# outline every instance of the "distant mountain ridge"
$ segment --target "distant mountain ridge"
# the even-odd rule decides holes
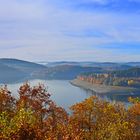
[[[16,68],[20,70],[29,73],[27,72],[31,72],[35,70],[46,68],[45,66],[32,62],[22,60],[14,59],[5,58],[1,58],[0,61],[0,63],[6,65],[10,67]]]
[[[132,68],[136,66],[131,66],[132,64],[132,62],[128,63],[124,63],[106,62],[72,62],[74,61],[69,62],[65,61],[51,62],[46,62],[46,64],[45,65],[45,61],[43,61],[43,64],[48,67],[47,69],[38,73],[35,73],[34,77],[35,76],[40,76],[47,79],[59,79],[63,80],[64,79],[72,79],[74,78],[78,75],[84,73],[92,72],[95,73],[102,73],[115,71],[122,70],[127,70]],[[129,64],[131,65],[126,65]]]
[[[109,62],[90,62],[86,61],[88,62],[84,61],[86,62],[81,62],[67,61],[63,61],[51,62],[47,62],[44,61],[40,62],[37,63],[45,65],[48,67],[52,67],[66,65],[80,66],[95,67],[110,68],[110,69],[112,68],[116,68],[120,69],[119,68],[123,69],[127,69],[131,67],[138,66],[140,67],[140,62],[129,62],[125,63]]]
[[[137,78],[140,77],[140,68],[136,67],[126,70],[122,70],[111,72],[111,75],[115,75],[117,77],[133,77]]]
[[[56,79],[67,80],[75,78],[78,75],[82,73],[88,72],[103,73],[108,71],[121,70],[127,70],[134,67],[140,67],[140,62],[132,62],[124,63],[104,62],[72,62],[74,61],[69,62],[65,61],[55,62],[47,62],[43,61],[39,63],[25,61],[23,60],[14,59],[10,58],[1,58],[0,61],[0,83],[6,83],[14,81],[14,82],[17,81],[24,79],[28,79],[29,80],[35,78],[52,79]]]
[[[65,80],[63,79],[67,80],[70,80],[76,78],[77,75],[82,73],[89,72],[94,72],[99,73],[103,72],[102,68],[88,67],[81,66],[65,65],[57,65],[59,66],[50,67],[46,69],[45,70],[38,73],[33,73],[36,75],[34,75],[35,77],[40,76],[43,78],[50,79],[54,79]]]
[[[131,66],[136,67],[140,67],[140,62],[129,62],[125,64]]]

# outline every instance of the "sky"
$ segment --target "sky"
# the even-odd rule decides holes
[[[140,61],[140,0],[0,0],[0,58],[14,58],[26,60],[31,61],[94,61],[103,62],[107,61],[112,62],[117,62]]]

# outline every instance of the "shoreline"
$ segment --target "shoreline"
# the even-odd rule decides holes
[[[92,90],[91,91],[96,93],[100,95],[113,94],[132,95],[136,93],[136,92],[140,92],[140,89],[128,87],[112,86],[100,85],[96,84],[92,84],[88,82],[77,79],[73,79],[75,80],[70,81],[71,84],[78,87],[88,90]]]

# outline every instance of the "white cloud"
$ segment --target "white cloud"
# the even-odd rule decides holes
[[[59,9],[56,5],[52,5],[49,1],[42,0],[38,1],[36,0],[32,1],[32,0],[27,1],[7,0],[4,1],[0,0],[1,3],[0,8],[0,56],[3,57],[16,57],[21,59],[42,60],[65,60],[69,59],[78,60],[108,60],[108,61],[113,59],[113,57],[116,61],[123,57],[118,57],[114,55],[113,50],[105,49],[101,49],[99,45],[110,44],[116,42],[138,42],[140,39],[140,24],[139,15],[135,14],[122,14],[106,12],[88,11],[78,11],[70,9]],[[67,36],[65,32],[74,34],[77,33],[84,33],[87,29],[92,30],[97,32],[99,31],[105,35],[101,37],[92,36],[78,37]],[[83,2],[91,1],[100,2],[107,2],[102,0],[83,0]],[[131,59],[136,59],[140,57],[136,56],[137,57],[132,56]],[[11,46],[10,51],[6,48]],[[18,45],[20,47],[14,47]],[[4,46],[6,47],[4,50]]]

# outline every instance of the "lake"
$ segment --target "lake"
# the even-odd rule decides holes
[[[89,90],[85,90],[81,88],[71,85],[69,81],[67,80],[41,80],[38,79],[34,80],[30,80],[29,82],[31,86],[34,86],[40,84],[38,83],[44,84],[48,91],[51,95],[51,99],[58,105],[64,108],[68,111],[70,106],[74,104],[82,101],[90,96],[94,94],[94,95],[96,94]],[[106,96],[107,95],[100,97],[106,100],[110,101],[114,100],[115,101],[120,101],[124,102],[127,106],[129,105],[127,101],[128,97],[123,95],[115,96],[110,95]],[[24,83],[22,82],[18,82],[20,83],[16,83],[8,84],[8,88],[12,93],[15,97],[18,97],[18,92],[17,94],[19,87]]]
[[[58,105],[66,109],[67,111],[69,107],[74,104],[84,100],[85,99],[91,95],[90,92],[88,92],[80,88],[74,86],[70,84],[70,82],[66,80],[32,80],[28,82],[30,83],[30,85],[34,86],[40,84],[38,83],[44,84],[47,88],[48,91],[51,95],[51,99]],[[21,82],[19,83],[8,84],[8,89],[13,92],[11,93],[15,96],[18,97],[17,94],[18,96],[17,92],[19,88],[23,83],[24,82]]]

